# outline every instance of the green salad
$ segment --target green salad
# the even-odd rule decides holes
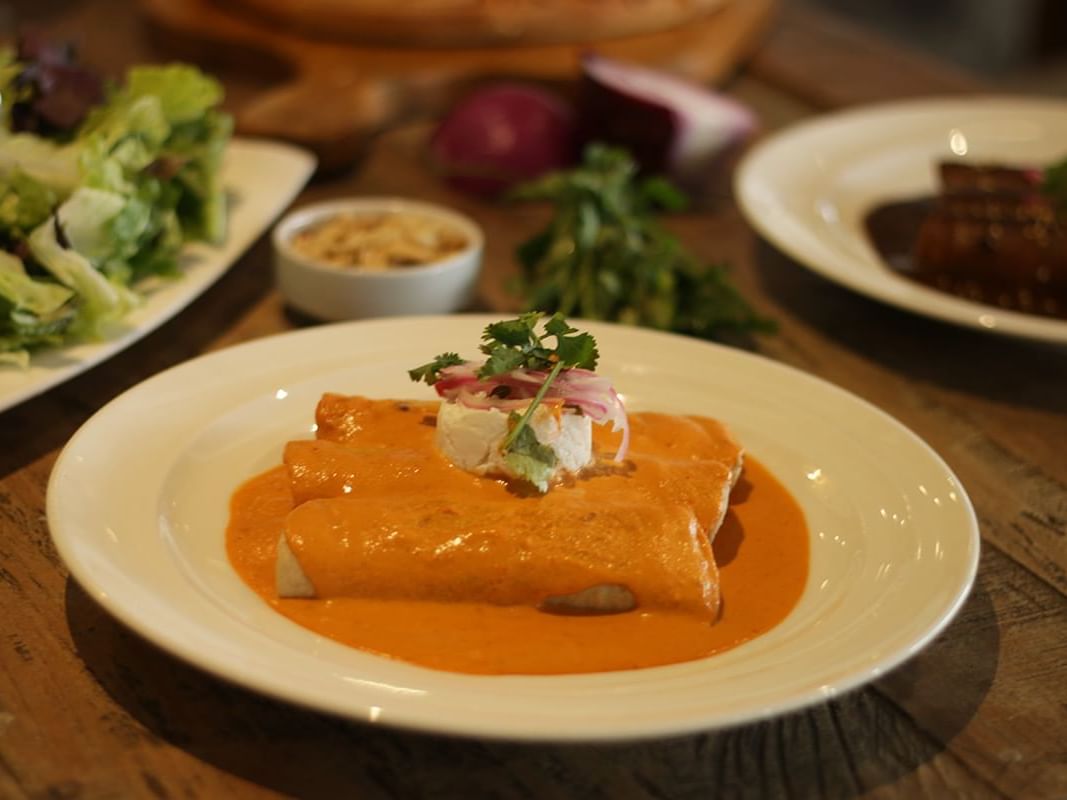
[[[32,349],[97,336],[106,323],[120,318],[140,301],[137,289],[148,277],[177,275],[179,250],[187,240],[220,241],[226,233],[226,203],[220,176],[221,158],[233,126],[230,117],[218,109],[223,92],[218,82],[187,65],[141,66],[130,69],[121,83],[109,87],[74,64],[66,52],[42,47],[37,53],[0,53],[0,362],[26,365]]]

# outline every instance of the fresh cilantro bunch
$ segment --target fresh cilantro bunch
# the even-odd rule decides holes
[[[492,323],[485,328],[479,350],[487,357],[477,373],[477,378],[491,378],[521,369],[547,372],[544,381],[522,414],[509,413],[509,431],[501,445],[505,462],[512,471],[544,492],[557,462],[555,452],[539,441],[528,421],[562,371],[573,368],[595,370],[599,356],[594,336],[571,327],[559,312],[546,319],[542,333],[538,333],[537,328],[545,313],[533,311],[521,315],[516,319]],[[434,385],[440,380],[442,370],[466,363],[457,353],[447,351],[430,362],[408,371],[413,381]],[[556,339],[553,347],[545,340]]]
[[[594,144],[585,149],[583,164],[573,170],[554,173],[520,187],[513,195],[516,199],[550,201],[556,209],[548,228],[521,245],[516,254],[523,271],[521,286],[528,307],[557,311],[565,315],[608,320],[684,333],[704,338],[719,338],[730,333],[769,332],[775,324],[755,311],[732,284],[724,266],[700,264],[657,220],[658,211],[684,209],[685,197],[664,178],[639,178],[636,163],[625,150]]]
[[[1042,176],[1041,190],[1048,197],[1061,215],[1067,218],[1067,159],[1064,160],[1045,169]]]

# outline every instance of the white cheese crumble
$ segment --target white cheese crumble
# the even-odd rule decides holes
[[[500,445],[508,432],[508,413],[495,409],[472,409],[455,403],[443,402],[438,412],[436,430],[436,444],[443,454],[457,467],[479,475],[500,475],[506,477],[516,477],[506,465]],[[552,478],[556,479],[565,473],[574,474],[593,462],[591,419],[585,415],[569,410],[558,413],[551,407],[542,405],[536,408],[528,424],[540,443],[551,448],[556,455],[557,463]]]

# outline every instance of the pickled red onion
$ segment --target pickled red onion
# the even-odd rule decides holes
[[[510,411],[522,408],[533,398],[548,376],[548,371],[521,369],[485,378],[478,378],[479,365],[473,362],[442,368],[433,387],[441,397],[469,408],[484,410],[494,408],[503,411]],[[571,368],[561,372],[545,394],[545,400],[560,400],[566,405],[576,408],[599,424],[611,423],[613,432],[622,432],[622,437],[614,457],[615,462],[622,462],[628,449],[630,434],[627,416],[622,401],[609,380],[591,371],[578,368]]]

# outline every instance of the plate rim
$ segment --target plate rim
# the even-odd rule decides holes
[[[69,381],[124,351],[175,317],[218,282],[251,248],[296,197],[309,180],[317,165],[315,154],[305,148],[283,141],[264,138],[236,136],[227,144],[227,153],[238,152],[242,158],[279,157],[291,163],[293,171],[292,180],[280,188],[267,213],[252,221],[242,237],[232,244],[227,239],[217,246],[201,242],[187,242],[183,247],[183,256],[192,248],[206,251],[193,256],[199,260],[207,259],[208,269],[198,284],[191,284],[189,276],[184,275],[165,287],[177,295],[148,319],[132,327],[124,327],[125,319],[118,321],[119,329],[101,339],[69,342],[31,354],[30,371],[35,367],[34,359],[53,355],[62,356],[75,348],[85,348],[89,352],[66,365],[53,367],[50,372],[30,379],[6,393],[0,391],[0,414]],[[242,188],[229,182],[223,187],[227,192]],[[10,374],[15,374],[18,367],[2,367]]]
[[[900,665],[926,646],[953,621],[974,586],[981,548],[979,528],[974,508],[961,482],[939,454],[912,430],[870,402],[822,378],[768,357],[678,335],[604,323],[593,323],[598,326],[663,338],[668,342],[678,340],[714,348],[727,358],[753,359],[836,394],[874,414],[914,444],[960,491],[961,509],[967,517],[969,557],[963,582],[935,621],[892,656],[836,682],[763,707],[719,716],[712,722],[700,716],[682,724],[671,720],[635,725],[602,722],[599,728],[571,730],[518,729],[473,716],[460,723],[437,724],[424,713],[392,710],[379,721],[393,728],[438,734],[533,742],[588,742],[627,741],[707,731],[765,720],[820,703],[862,686]],[[53,523],[59,516],[59,486],[80,438],[87,434],[95,420],[157,382],[161,383],[204,362],[270,349],[277,340],[327,336],[356,327],[397,324],[398,318],[382,318],[313,327],[264,337],[205,354],[162,371],[120,394],[96,412],[72,437],[57,458],[48,482],[46,509],[51,538],[71,576],[98,603],[117,620],[170,655],[227,682],[252,689],[274,699],[315,711],[367,723],[379,722],[372,707],[367,715],[359,715],[288,689],[282,689],[264,677],[247,671],[237,675],[225,658],[208,656],[193,657],[181,646],[180,637],[154,626],[134,609],[119,601],[97,582],[91,569],[76,557],[72,540],[56,535]],[[469,320],[471,325],[494,321],[499,315],[480,314],[401,318],[405,320]],[[492,681],[506,681],[519,676],[477,676]]]
[[[852,107],[813,116],[788,125],[757,142],[742,158],[734,174],[732,185],[737,204],[746,220],[759,235],[799,265],[823,278],[880,303],[920,316],[988,334],[1058,345],[1067,344],[1067,321],[1027,314],[977,303],[929,288],[895,275],[885,266],[873,281],[904,292],[884,291],[874,288],[863,272],[826,265],[817,255],[797,244],[764,215],[753,185],[758,181],[754,175],[773,152],[797,138],[809,136],[822,130],[842,129],[858,124],[905,114],[937,115],[982,110],[989,111],[991,106],[1022,107],[1063,114],[1067,128],[1067,100],[1044,96],[990,93],[969,95],[937,95],[915,99],[895,100]],[[792,223],[799,228],[808,228],[801,219],[789,214]],[[849,260],[848,254],[838,251],[841,262]],[[835,246],[826,244],[824,249],[837,250]]]

